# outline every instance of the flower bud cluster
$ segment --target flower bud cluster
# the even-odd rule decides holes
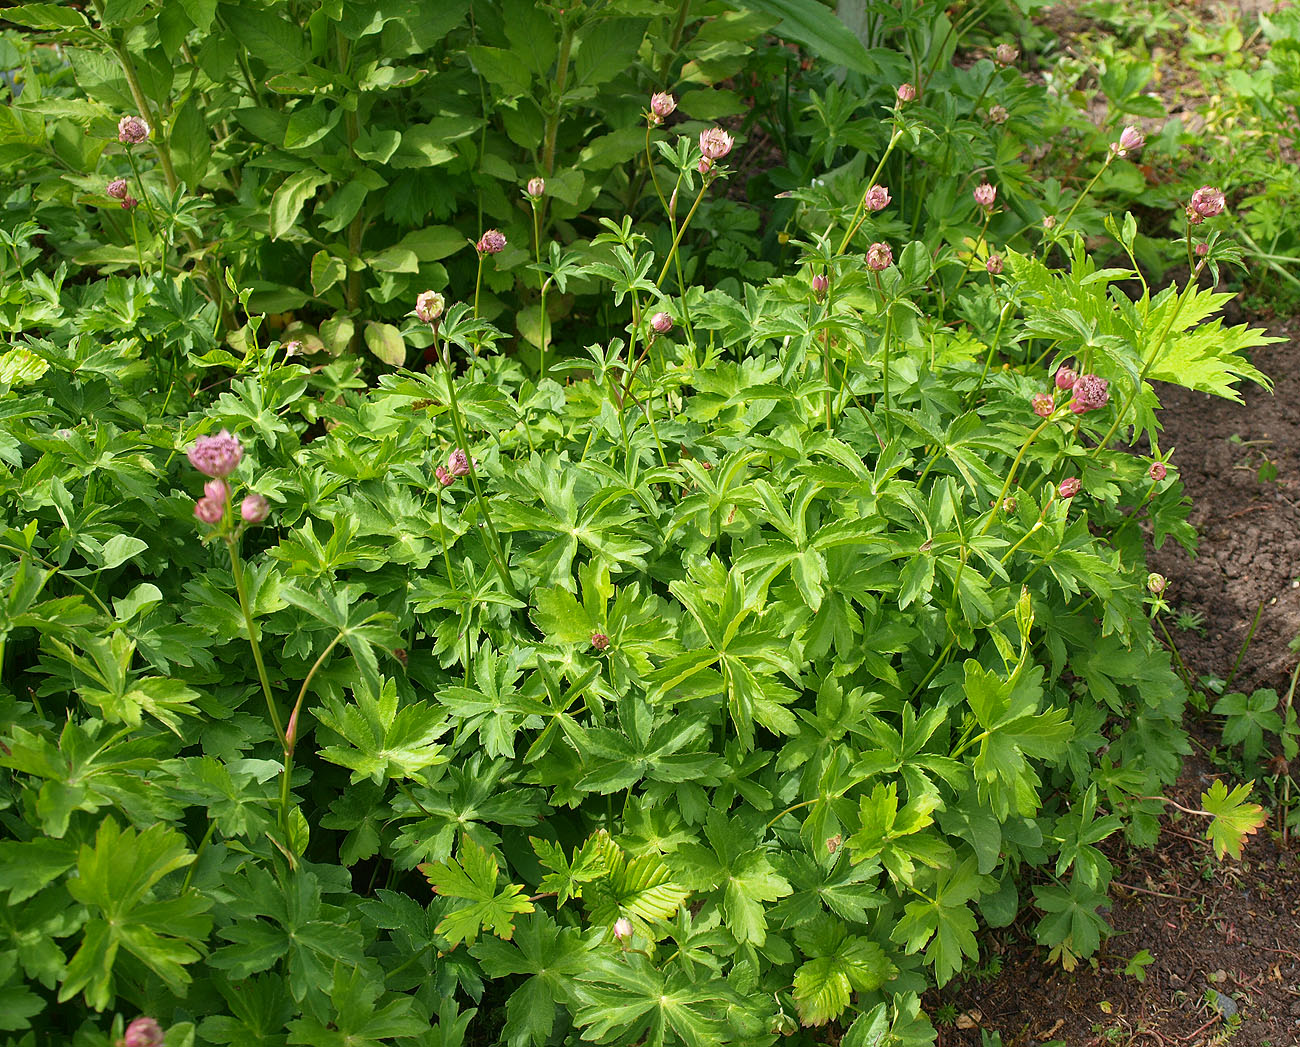
[[[1193,193],[1187,206],[1186,213],[1189,224],[1199,224],[1208,218],[1212,218],[1222,214],[1225,208],[1225,197],[1222,191],[1216,187],[1210,186],[1202,186]],[[1204,245],[1198,245],[1198,254],[1199,248]]]
[[[445,467],[439,466],[435,468],[435,475],[442,487],[449,487],[454,484],[457,479],[466,475],[470,472],[470,460],[466,451],[462,448],[456,448],[449,455]]]
[[[224,429],[217,434],[198,437],[188,450],[187,455],[191,465],[210,479],[205,483],[203,496],[196,501],[193,512],[196,518],[209,525],[218,526],[231,517],[232,491],[226,479],[235,471],[243,457],[243,446],[236,437]],[[269,513],[269,505],[265,497],[255,492],[249,492],[239,504],[238,515],[243,525],[262,523]]]

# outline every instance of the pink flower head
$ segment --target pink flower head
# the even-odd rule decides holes
[[[121,1043],[123,1047],[161,1047],[164,1041],[164,1033],[158,1022],[151,1017],[144,1016],[133,1020],[127,1027]]]
[[[1075,415],[1104,407],[1109,401],[1110,397],[1107,380],[1093,374],[1085,374],[1078,377],[1073,387],[1074,397],[1070,403],[1070,409]]]
[[[677,103],[675,98],[671,93],[663,92],[657,92],[651,95],[650,106],[650,112],[654,123],[658,124],[664,119],[675,111]]]
[[[658,334],[668,334],[673,328],[673,320],[670,314],[663,311],[654,313],[650,319],[650,324],[653,330]]]
[[[697,164],[697,170],[701,175],[708,176],[713,169],[715,163],[710,159],[706,157],[702,157]]]
[[[294,339],[284,343],[285,356],[286,360],[303,353],[304,349],[303,343],[300,340]]]
[[[267,501],[261,494],[251,493],[244,498],[241,504],[240,513],[243,520],[248,523],[259,523],[266,519],[269,512],[269,506]]]
[[[121,208],[125,210],[130,210],[135,208],[139,204],[139,200],[130,195],[126,195],[121,202]]]
[[[868,189],[864,197],[864,202],[866,209],[872,212],[879,212],[889,205],[892,199],[888,188],[882,185],[874,185]]]
[[[1050,231],[1056,227],[1056,217],[1052,215],[1045,215],[1042,224],[1045,231]]]
[[[815,274],[812,280],[812,288],[814,295],[818,301],[822,300],[828,291],[829,283],[828,278],[823,274]]]
[[[868,250],[866,256],[866,263],[869,269],[876,272],[882,271],[893,264],[892,250],[888,244],[883,242],[872,243]]]
[[[734,144],[732,136],[720,127],[714,127],[701,132],[699,138],[699,146],[703,156],[711,160],[720,160],[727,156]]]
[[[1117,142],[1112,144],[1110,148],[1114,155],[1121,158],[1126,156],[1130,153],[1141,149],[1145,143],[1145,137],[1139,128],[1133,125],[1124,127]]]
[[[1068,390],[1073,388],[1078,378],[1077,374],[1073,369],[1063,366],[1057,370],[1055,377],[1055,384],[1058,389],[1064,390]]]
[[[194,507],[194,515],[203,522],[209,524],[217,524],[224,517],[224,502],[207,497],[198,500]]]
[[[189,460],[194,467],[207,476],[220,478],[230,475],[238,465],[243,456],[243,448],[238,438],[229,433],[226,429],[222,429],[218,434],[198,437],[187,453]]]
[[[608,636],[599,632],[593,632],[591,636],[591,644],[594,649],[599,652],[605,651],[609,646],[610,642]]]
[[[506,237],[498,229],[490,229],[483,233],[476,245],[477,252],[481,255],[496,254],[501,252],[507,245]]]
[[[989,111],[989,119],[996,124],[1003,124],[1008,118],[1009,114],[1006,108],[1000,105],[993,105]]]
[[[109,182],[106,188],[107,195],[115,199],[120,200],[125,199],[128,193],[128,184],[126,180],[122,178],[118,178]]]
[[[533,177],[527,184],[526,190],[528,196],[534,200],[540,199],[544,195],[546,186],[545,180],[540,177]]]
[[[916,97],[916,89],[914,85],[910,83],[904,83],[898,87],[896,94],[897,98],[900,103],[905,103],[913,101]]]
[[[1045,418],[1050,417],[1053,412],[1055,406],[1053,396],[1049,393],[1039,393],[1032,396],[1032,405],[1034,413],[1040,417]]]
[[[1195,245],[1194,251],[1196,256],[1202,258],[1208,255],[1209,248],[1208,243],[1202,242]]]
[[[129,145],[141,144],[149,138],[150,132],[149,124],[139,116],[128,115],[121,118],[118,127],[118,137],[120,142]]]
[[[443,314],[445,307],[445,297],[436,291],[428,290],[418,295],[416,303],[415,312],[418,319],[425,323],[432,324],[437,322]]]
[[[616,938],[621,941],[625,941],[631,937],[633,930],[632,926],[629,920],[624,917],[620,917],[615,923],[613,927],[613,932]]]
[[[470,470],[470,463],[469,458],[465,450],[461,448],[457,448],[450,453],[447,462],[447,470],[454,477],[460,477],[468,474]]]
[[[1147,577],[1146,586],[1150,593],[1157,596],[1164,592],[1167,586],[1167,579],[1161,574],[1154,572],[1150,572]]]
[[[1202,186],[1193,193],[1190,202],[1190,209],[1196,213],[1200,218],[1211,218],[1222,214],[1225,206],[1225,198],[1223,192],[1216,187],[1208,186]]]
[[[1167,467],[1162,461],[1154,461],[1149,468],[1148,473],[1149,477],[1154,481],[1158,482],[1164,480],[1167,474]]]
[[[1001,65],[1008,66],[1014,63],[1019,55],[1019,50],[1009,43],[1002,43],[997,46],[995,53],[996,61]]]
[[[456,480],[455,476],[445,470],[442,466],[435,467],[435,475],[439,483],[444,487],[448,487],[454,484]]]
[[[985,268],[990,275],[1000,275],[1003,271],[1004,263],[1001,255],[995,252],[990,254],[987,260]]]
[[[1081,489],[1081,483],[1079,479],[1075,477],[1064,479],[1058,486],[1058,493],[1061,498],[1066,499],[1074,497]]]
[[[224,480],[219,478],[207,481],[204,486],[204,497],[223,504],[229,498],[229,489]]]
[[[997,192],[996,188],[987,182],[982,183],[973,190],[973,197],[978,206],[987,211],[991,210],[995,204]]]

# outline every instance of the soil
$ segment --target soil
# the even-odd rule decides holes
[[[1179,814],[1167,819],[1155,850],[1131,850],[1113,838],[1103,847],[1116,867],[1109,920],[1116,930],[1096,958],[1067,974],[1033,942],[1031,921],[988,935],[981,948],[986,970],[1001,970],[997,977],[971,979],[927,997],[927,1011],[950,1019],[940,1030],[940,1047],[980,1047],[982,1030],[999,1032],[1006,1047],[1035,1047],[1055,1040],[1071,1047],[1209,1047],[1229,1041],[1240,1047],[1297,1047],[1300,1043],[1300,853],[1294,836],[1284,848],[1267,828],[1249,840],[1240,861],[1216,862],[1193,820]],[[1287,648],[1300,629],[1300,320],[1269,325],[1283,341],[1254,353],[1254,364],[1275,380],[1275,392],[1244,388],[1244,405],[1163,386],[1162,440],[1194,506],[1190,518],[1201,536],[1197,555],[1190,556],[1172,540],[1150,554],[1150,567],[1169,577],[1171,636],[1193,676],[1233,680],[1233,689],[1273,688],[1283,693],[1298,657]],[[1224,771],[1206,757],[1216,741],[1214,717],[1202,717],[1190,725],[1195,752],[1170,795],[1185,806],[1199,806],[1200,793]],[[1141,980],[1124,970],[1143,949],[1152,958]],[[1261,603],[1263,609],[1248,645],[1246,639]]]

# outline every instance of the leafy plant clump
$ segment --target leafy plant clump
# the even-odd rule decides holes
[[[1150,623],[1163,604],[1143,561],[1144,539],[1193,541],[1180,484],[1159,446],[1155,378],[1227,397],[1258,374],[1244,353],[1268,339],[1215,318],[1227,298],[1204,284],[1239,253],[1211,233],[1178,286],[1152,289],[1134,268],[1099,268],[1072,222],[1088,190],[1021,232],[984,174],[938,204],[953,220],[907,236],[889,163],[933,137],[924,80],[888,86],[874,176],[852,168],[789,191],[788,265],[709,287],[681,263],[735,169],[736,128],[667,129],[677,93],[637,96],[640,148],[622,173],[662,209],[647,233],[633,215],[586,214],[591,234],[543,240],[541,212],[553,182],[538,174],[517,186],[534,225],[536,307],[575,288],[602,304],[519,351],[480,293],[514,233],[479,228],[463,284],[403,283],[373,338],[393,359],[317,355],[257,308],[258,287],[165,236],[134,240],[135,274],[44,272],[16,241],[0,314],[9,346],[0,356],[0,685],[2,778],[0,1028],[8,1045],[395,1044],[402,1046],[608,1044],[931,1044],[919,995],[980,960],[978,930],[1027,919],[1051,960],[1069,968],[1100,945],[1111,865],[1098,845],[1116,833],[1150,844],[1187,741],[1180,725],[1186,693]],[[1215,784],[1195,810],[1217,855],[1235,854],[1262,817],[1244,789]],[[112,125],[129,163],[159,127],[130,111]],[[325,6],[310,24],[343,49],[360,8]],[[26,24],[100,32],[73,10],[29,4]],[[1132,127],[1095,159],[1099,176],[1143,146]],[[256,20],[242,5],[183,5],[187,19]],[[1115,252],[1134,257],[1135,221],[1108,221]],[[98,22],[129,22],[146,7],[106,3]],[[812,4],[791,32],[824,32]],[[951,32],[922,49],[942,60]]]

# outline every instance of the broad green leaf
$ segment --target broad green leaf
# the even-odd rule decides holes
[[[533,904],[524,897],[524,887],[508,883],[502,891],[496,890],[499,866],[494,856],[467,836],[462,837],[459,859],[449,858],[441,862],[423,864],[419,866],[437,894],[446,897],[466,900],[469,904],[452,908],[438,924],[437,933],[444,935],[453,947],[463,941],[472,944],[483,929],[508,941],[513,935],[515,915],[534,912]]]

